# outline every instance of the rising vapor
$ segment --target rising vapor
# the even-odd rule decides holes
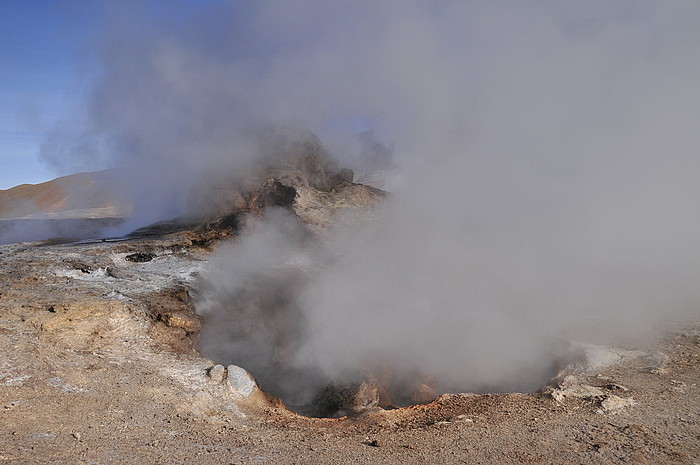
[[[583,338],[600,332],[634,334],[669,319],[698,315],[700,267],[699,151],[700,5],[696,2],[444,1],[329,2],[309,1],[212,2],[206,7],[149,23],[149,12],[127,7],[120,10],[104,42],[104,73],[90,102],[92,123],[85,131],[115,164],[133,169],[126,189],[138,197],[137,221],[150,221],[185,212],[190,189],[223,172],[244,173],[259,161],[261,137],[272,127],[313,131],[348,165],[357,149],[348,143],[360,120],[391,146],[403,170],[401,182],[381,209],[381,223],[340,228],[322,246],[303,240],[285,215],[266,220],[237,246],[221,248],[212,264],[199,311],[217,325],[206,345],[223,362],[248,362],[251,371],[270,369],[273,349],[266,331],[243,333],[243,327],[259,328],[265,309],[254,306],[232,317],[230,304],[256,275],[283,294],[271,304],[285,322],[285,311],[296,318],[283,359],[289,370],[301,370],[321,382],[357,372],[380,358],[407,372],[418,370],[436,375],[447,389],[532,389],[556,358],[551,340],[564,334]],[[290,396],[309,388],[302,382],[283,383],[270,374],[268,380]],[[298,286],[292,293],[286,286],[292,279]],[[239,341],[252,344],[245,355]],[[306,257],[301,265],[288,257]]]

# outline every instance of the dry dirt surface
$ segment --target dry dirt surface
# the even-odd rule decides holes
[[[196,353],[194,343],[204,321],[193,312],[189,291],[217,243],[184,231],[147,239],[64,244],[30,243],[0,245],[0,463],[168,464],[183,463],[212,464],[345,464],[445,463],[486,464],[544,463],[551,464],[607,463],[700,464],[700,325],[692,322],[668,331],[663,339],[625,347],[579,346],[580,357],[540,392],[531,394],[445,394],[429,404],[390,410],[375,409],[357,416],[332,419],[308,418],[287,411],[279,402],[263,393],[241,369],[222,367]],[[324,224],[323,204],[352,204],[347,196],[306,197],[300,189],[294,208],[312,224]]]

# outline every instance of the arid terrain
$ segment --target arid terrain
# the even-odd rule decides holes
[[[0,186],[16,186],[0,190],[0,464],[213,464],[447,464],[700,465],[700,55],[700,0],[655,1],[323,0],[128,0],[0,0]],[[32,185],[52,173],[70,175]]]
[[[103,229],[119,225],[132,207],[121,192],[111,181],[111,174],[107,171],[82,173],[61,177],[39,184],[24,184],[5,190],[0,190],[0,244],[60,237],[94,237]]]
[[[123,216],[130,208],[124,199],[119,196],[117,190],[110,181],[110,176],[108,172],[81,173],[62,177],[46,182],[38,184],[24,184],[5,190],[0,190],[0,219],[18,219],[85,218],[106,218]]]
[[[230,365],[227,369],[201,356],[195,349],[196,337],[207,322],[194,312],[192,293],[198,276],[216,248],[227,241],[235,241],[242,222],[252,221],[269,206],[289,207],[314,234],[322,234],[328,224],[358,215],[384,195],[379,191],[338,178],[323,187],[292,175],[262,181],[257,192],[241,195],[237,213],[197,225],[160,224],[130,238],[63,243],[49,241],[0,245],[0,418],[0,463],[88,463],[92,464],[193,463],[365,464],[422,463],[510,464],[521,463],[607,463],[700,464],[700,325],[693,321],[667,328],[663,338],[627,343],[622,348],[579,343],[574,361],[538,393],[446,394],[427,404],[389,410],[375,408],[356,416],[336,418],[309,418],[287,411],[279,401],[261,391],[246,373]]]

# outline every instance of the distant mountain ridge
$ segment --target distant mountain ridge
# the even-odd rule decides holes
[[[111,170],[81,173],[61,177],[39,184],[24,184],[5,190],[0,190],[0,219],[52,219],[75,218],[117,218],[127,216],[130,211],[130,207],[111,179]]]

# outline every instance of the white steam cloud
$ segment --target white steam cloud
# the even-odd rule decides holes
[[[104,140],[118,164],[136,166],[133,185],[150,219],[181,209],[190,187],[215,173],[244,170],[255,159],[256,138],[263,127],[305,128],[319,134],[342,159],[344,138],[354,132],[358,118],[368,123],[383,140],[390,140],[404,170],[401,184],[383,207],[381,224],[337,231],[323,251],[306,252],[313,271],[281,272],[277,262],[309,248],[280,218],[270,220],[215,262],[201,309],[211,322],[230,321],[230,331],[219,324],[207,346],[230,343],[246,324],[255,326],[256,306],[237,316],[227,315],[227,304],[256,273],[281,285],[299,279],[299,290],[286,294],[272,305],[298,317],[297,339],[285,355],[284,364],[333,377],[359,369],[370,360],[385,357],[397,365],[437,374],[446,385],[488,388],[538,370],[553,360],[548,337],[585,329],[618,331],[647,328],[666,318],[697,314],[700,301],[700,207],[700,132],[696,127],[700,117],[700,5],[695,1],[534,1],[381,1],[279,1],[213,3],[207,8],[154,24],[143,24],[127,14],[118,18],[108,39],[106,73],[93,100],[93,133]]]

